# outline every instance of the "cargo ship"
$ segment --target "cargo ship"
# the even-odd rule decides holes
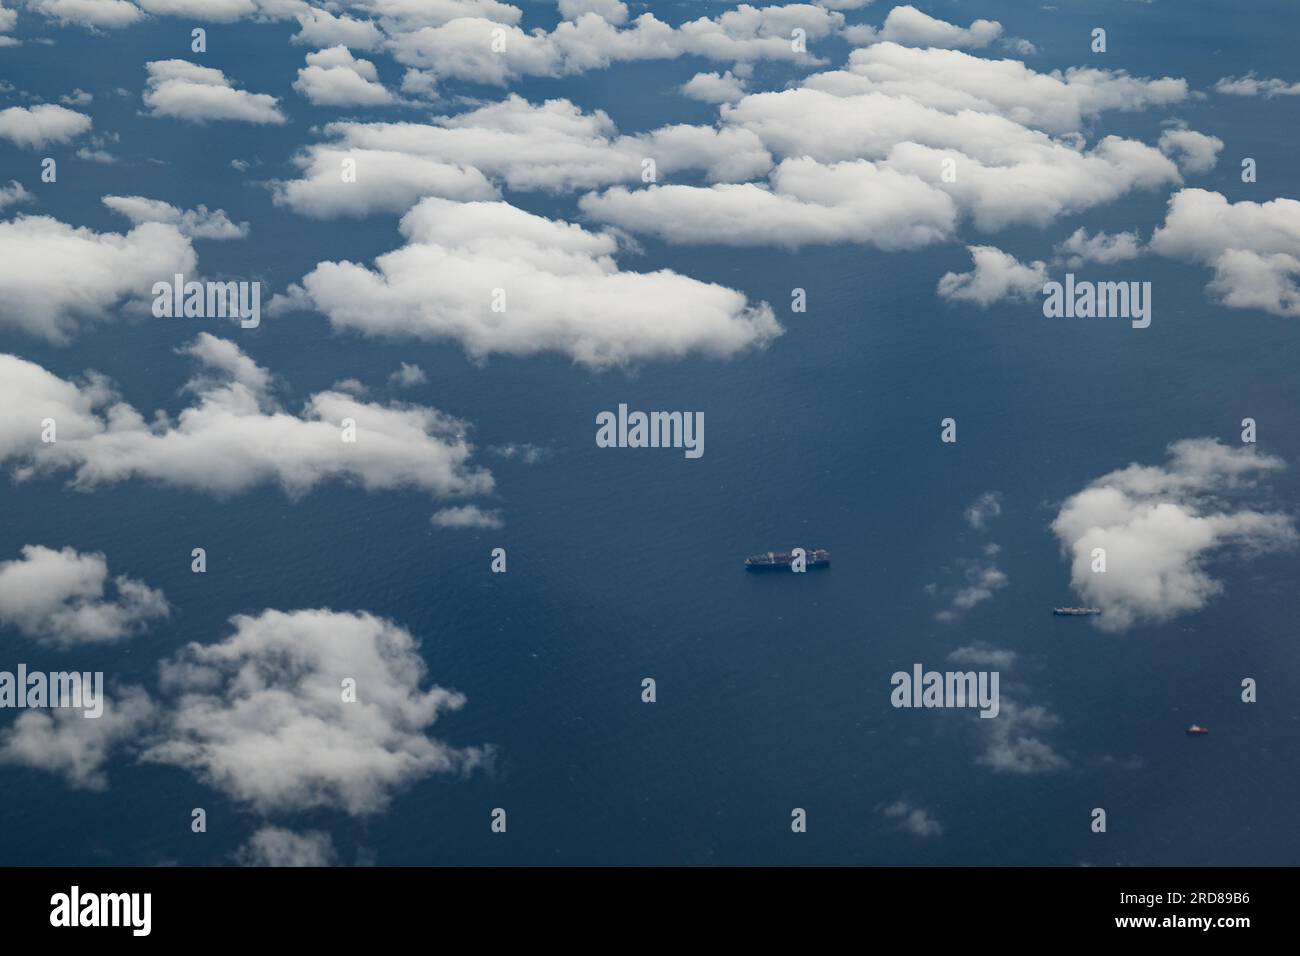
[[[745,568],[752,571],[777,570],[790,570],[794,557],[791,553],[783,552],[767,552],[746,557]],[[829,552],[823,549],[804,549],[806,568],[821,568],[828,567],[830,563],[830,557]]]
[[[1099,608],[1077,607],[1055,607],[1052,613],[1057,616],[1084,616],[1099,615],[1103,612]]]

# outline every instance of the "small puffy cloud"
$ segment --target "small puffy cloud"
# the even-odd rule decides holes
[[[400,87],[401,92],[415,101],[433,103],[439,99],[437,79],[433,74],[412,68],[408,68],[404,74]]]
[[[934,838],[942,835],[943,827],[938,820],[934,818],[928,809],[913,805],[906,800],[900,799],[891,804],[878,808],[879,812],[888,819],[894,821],[898,829],[920,838]]]
[[[908,46],[952,48],[980,48],[985,47],[997,40],[1002,32],[1001,24],[996,21],[977,19],[966,28],[934,18],[909,5],[903,5],[891,9],[879,33],[881,41],[893,42]]]
[[[1111,234],[1099,232],[1093,236],[1081,227],[1055,248],[1056,256],[1070,268],[1076,268],[1089,263],[1110,264],[1134,259],[1142,255],[1143,251],[1139,237],[1134,231]]]
[[[103,553],[80,553],[69,547],[56,550],[35,544],[22,547],[21,558],[0,562],[0,626],[14,628],[25,637],[50,646],[66,648],[74,645],[115,642],[140,633],[155,621],[168,617],[169,607],[163,593],[123,574],[110,579],[107,562]]]
[[[330,835],[322,831],[310,831],[299,833],[279,827],[267,826],[258,830],[236,851],[235,858],[238,865],[252,867],[323,867],[336,865],[337,855]]]
[[[16,180],[11,180],[7,186],[0,186],[0,211],[11,205],[34,202],[36,198]]]
[[[248,223],[233,223],[223,210],[210,211],[202,204],[191,210],[182,210],[165,202],[138,196],[106,196],[101,199],[107,207],[129,219],[135,225],[153,222],[173,225],[183,235],[193,239],[227,240],[247,238],[249,231]]]
[[[369,394],[369,387],[356,378],[347,378],[335,382],[333,386],[334,390],[347,393],[359,397],[363,397]]]
[[[746,85],[744,80],[733,75],[730,70],[722,74],[715,72],[695,74],[681,89],[682,93],[689,98],[708,103],[728,103],[737,101],[745,95]]]
[[[231,121],[278,125],[287,121],[278,107],[278,99],[268,94],[259,94],[235,89],[222,71],[178,59],[147,62],[148,78],[143,100],[153,116],[175,118],[190,122]]]
[[[523,15],[519,7],[496,0],[348,0],[347,5],[359,14],[363,14],[381,22],[388,33],[396,34],[427,26],[438,26],[457,20],[468,18],[486,19],[501,24],[517,24]]]
[[[399,387],[411,387],[427,383],[427,375],[420,366],[410,363],[402,362],[398,370],[390,374],[389,382]]]
[[[103,714],[96,718],[85,718],[83,710],[73,708],[29,709],[22,712],[6,731],[0,733],[0,763],[58,774],[71,788],[101,792],[109,787],[105,766],[112,751],[135,740],[151,726],[156,716],[155,706],[142,688],[131,687],[120,691],[105,700]]]
[[[1171,196],[1164,224],[1155,231],[1149,249],[1163,256],[1199,262],[1213,269],[1215,275],[1206,288],[1221,303],[1232,308],[1257,309],[1279,315],[1300,316],[1300,209],[1300,200],[1281,198],[1262,203],[1248,201],[1230,202],[1221,193],[1197,189],[1183,189]]]
[[[1038,54],[1038,48],[1031,41],[1021,38],[1007,37],[999,41],[999,45],[1008,52],[1021,56],[1033,56]]]
[[[986,492],[978,497],[967,509],[964,516],[969,526],[974,529],[980,531],[985,530],[989,521],[1002,513],[1002,495],[997,492]]]
[[[68,106],[82,107],[91,104],[94,98],[92,94],[77,88],[70,94],[60,96],[60,102]]]
[[[1245,96],[1254,96],[1261,95],[1268,99],[1280,95],[1287,96],[1300,95],[1300,83],[1291,83],[1275,78],[1261,79],[1253,71],[1241,77],[1226,77],[1219,80],[1214,87],[1215,92],[1226,95]]]
[[[628,20],[628,8],[622,0],[558,0],[558,11],[565,20],[576,20],[588,13],[594,13],[611,25],[622,25]]]
[[[1160,151],[1174,159],[1182,172],[1196,174],[1210,171],[1217,163],[1218,154],[1224,147],[1224,142],[1217,137],[1200,133],[1189,129],[1170,129],[1161,134],[1158,144]]]
[[[90,117],[65,107],[51,104],[42,104],[30,107],[10,107],[0,111],[0,138],[8,140],[23,149],[39,149],[51,144],[68,142],[91,129],[92,123]]]
[[[123,27],[137,21],[144,15],[139,8],[127,0],[28,0],[27,8],[59,23],[109,29]]]
[[[99,233],[87,228],[77,228],[45,216],[20,216],[0,224],[0,288],[4,289],[5,308],[0,309],[0,328],[32,335],[57,344],[66,343],[84,324],[109,320],[120,302],[143,296],[159,278],[193,271],[198,262],[189,239],[174,225],[157,222],[143,222],[124,234]]]
[[[276,297],[275,309],[313,308],[324,313],[335,328],[386,337],[457,341],[475,361],[497,354],[523,356],[555,351],[589,367],[601,368],[701,354],[722,358],[765,344],[782,332],[768,304],[751,305],[742,293],[665,270],[650,273],[624,272],[615,261],[619,241],[611,234],[586,231],[581,226],[533,215],[504,202],[456,202],[428,197],[400,220],[407,245],[376,258],[374,270],[348,261],[321,263],[284,297]]]
[[[190,343],[177,349],[176,353],[196,359],[201,369],[210,370],[212,374],[201,371],[187,382],[183,391],[200,395],[221,387],[223,381],[228,379],[244,388],[263,406],[272,404],[271,389],[273,383],[271,374],[242,351],[235,342],[202,332]]]
[[[499,529],[505,526],[499,511],[481,509],[473,504],[443,509],[431,515],[431,523],[438,527],[454,529]]]
[[[108,151],[100,148],[86,147],[82,147],[77,150],[76,155],[79,159],[90,162],[106,165],[111,165],[118,161],[117,157]]]
[[[182,767],[222,793],[262,814],[332,807],[360,817],[384,810],[395,791],[433,773],[466,773],[483,763],[490,753],[481,748],[456,748],[427,734],[439,716],[465,706],[465,696],[437,686],[424,686],[427,673],[417,642],[408,631],[390,621],[364,614],[324,610],[270,611],[231,618],[233,634],[216,644],[190,644],[162,665],[162,685],[171,698],[159,737],[141,759]],[[344,700],[345,683],[351,681],[356,700]]]
[[[341,481],[370,490],[416,489],[438,497],[488,494],[494,486],[490,473],[471,464],[472,448],[465,440],[465,424],[432,408],[414,405],[369,403],[333,389],[312,394],[297,414],[280,407],[268,390],[268,375],[232,344],[204,333],[185,351],[206,367],[185,389],[196,397],[174,420],[161,413],[148,422],[136,409],[118,400],[102,379],[92,376],[85,385],[61,380],[34,363],[0,354],[0,405],[10,413],[0,418],[0,458],[14,462],[18,478],[71,470],[73,487],[84,490],[132,479],[150,480],[225,497],[264,483],[278,483],[289,495],[303,495],[325,481]],[[41,443],[38,424],[48,416],[57,419],[58,442]],[[347,419],[355,423],[356,442],[344,442],[342,427]]]
[[[396,97],[379,82],[377,70],[371,61],[355,58],[345,46],[340,45],[306,55],[307,66],[299,71],[293,88],[314,104],[334,106],[375,106],[390,105],[396,102]]]
[[[300,26],[300,31],[291,38],[291,42],[321,49],[338,45],[357,50],[370,51],[379,49],[384,41],[383,33],[372,21],[355,19],[345,14],[336,15],[324,9],[310,7],[295,16]]]
[[[257,0],[134,0],[147,13],[159,16],[169,16],[182,17],[220,23],[230,23],[258,13],[261,6],[273,6]]]
[[[1222,583],[1210,573],[1209,561],[1226,553],[1244,556],[1295,546],[1297,537],[1293,519],[1284,513],[1255,510],[1238,504],[1236,499],[1253,489],[1258,479],[1285,467],[1281,459],[1256,452],[1252,446],[1228,447],[1211,438],[1181,440],[1169,446],[1167,464],[1154,466],[1133,465],[1104,475],[1065,501],[1051,527],[1070,561],[1071,585],[1084,601],[1103,612],[1093,620],[1102,629],[1119,632],[1144,623],[1158,624],[1204,607],[1224,590]],[[1106,572],[1092,570],[1095,548],[1105,550]]]
[[[1006,300],[1027,300],[1040,293],[1048,280],[1045,262],[1036,260],[1027,265],[1021,263],[1011,255],[991,246],[967,246],[975,267],[970,273],[946,273],[939,281],[936,292],[941,298],[951,301],[967,301],[983,307]]]

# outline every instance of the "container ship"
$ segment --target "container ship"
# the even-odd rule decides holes
[[[747,570],[755,571],[776,570],[791,570],[791,562],[795,559],[791,553],[783,552],[767,552],[746,557],[745,566]],[[829,552],[823,549],[804,549],[807,568],[821,568],[828,567],[830,563],[830,557]]]
[[[1057,616],[1084,616],[1099,615],[1103,612],[1099,608],[1077,607],[1055,607],[1052,613]]]

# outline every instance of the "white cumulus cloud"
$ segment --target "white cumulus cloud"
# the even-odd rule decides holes
[[[1048,279],[1045,263],[1037,260],[1025,265],[1009,254],[991,246],[967,246],[975,268],[969,273],[946,273],[939,281],[936,292],[942,298],[951,301],[967,301],[983,307],[1006,300],[1027,300],[1040,293]]]
[[[23,636],[47,645],[64,648],[84,644],[115,642],[140,633],[152,622],[168,617],[169,607],[163,593],[123,574],[110,579],[106,557],[101,553],[80,553],[69,547],[56,550],[38,545],[25,545],[18,559],[0,562],[0,625],[16,629]]]
[[[275,125],[286,122],[286,118],[279,108],[277,97],[236,89],[222,71],[178,59],[147,62],[148,80],[143,100],[153,116],[175,118],[190,122],[233,121]]]
[[[1224,590],[1222,582],[1211,573],[1211,560],[1229,552],[1244,556],[1294,545],[1297,539],[1293,518],[1280,512],[1255,510],[1235,502],[1238,497],[1251,491],[1258,479],[1285,467],[1281,459],[1256,452],[1250,445],[1234,448],[1206,438],[1177,441],[1169,447],[1167,464],[1152,466],[1133,464],[1096,479],[1065,501],[1051,526],[1070,562],[1071,585],[1085,602],[1103,611],[1094,621],[1104,630],[1122,631],[1139,624],[1157,624],[1201,609]],[[1105,549],[1106,572],[1092,571],[1096,548]]]
[[[39,149],[51,144],[68,142],[92,128],[91,117],[65,107],[52,104],[41,104],[30,107],[10,107],[0,111],[0,137],[26,149]]]
[[[232,619],[233,634],[216,644],[191,644],[163,664],[163,689],[170,697],[159,739],[144,752],[143,760],[185,767],[208,785],[264,814],[332,807],[357,816],[382,812],[395,790],[434,773],[464,773],[482,764],[490,753],[481,747],[455,748],[427,734],[440,715],[462,708],[465,696],[437,686],[424,686],[427,674],[415,637],[395,623],[364,613],[344,613],[320,609],[240,615]],[[344,700],[344,684],[351,680],[356,700]]]
[[[387,337],[458,341],[474,360],[498,354],[521,356],[557,351],[584,365],[600,368],[698,353],[723,358],[766,343],[782,332],[767,304],[751,305],[742,293],[665,270],[649,273],[625,272],[615,261],[619,241],[613,236],[530,214],[503,202],[460,203],[428,197],[400,220],[406,245],[376,258],[374,270],[348,261],[319,263],[286,298],[277,297],[276,308],[307,307],[322,311],[336,328]]]

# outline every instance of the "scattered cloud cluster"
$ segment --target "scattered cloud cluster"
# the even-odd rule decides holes
[[[951,623],[957,621],[969,610],[992,599],[997,592],[1008,585],[1009,577],[997,567],[995,560],[1000,551],[998,545],[986,541],[977,557],[957,559],[952,570],[958,577],[957,583],[943,586],[931,582],[925,589],[932,597],[942,598],[945,606],[934,615],[935,620]],[[970,528],[981,534],[989,530],[990,523],[1002,513],[1002,495],[998,492],[986,492],[977,497],[964,512],[964,519]]]
[[[451,116],[434,117],[429,123],[333,123],[323,127],[328,140],[305,148],[294,160],[302,171],[301,178],[278,184],[276,199],[299,213],[317,218],[404,212],[422,197],[431,196],[467,201],[498,198],[496,183],[512,191],[564,192],[641,179],[647,158],[654,161],[656,177],[702,169],[710,180],[731,181],[767,174],[773,159],[755,134],[739,129],[676,125],[635,136],[621,136],[612,120],[602,111],[586,113],[567,99],[552,99],[536,105],[513,93],[501,101]],[[343,182],[339,171],[345,159],[355,164],[356,182]]]

